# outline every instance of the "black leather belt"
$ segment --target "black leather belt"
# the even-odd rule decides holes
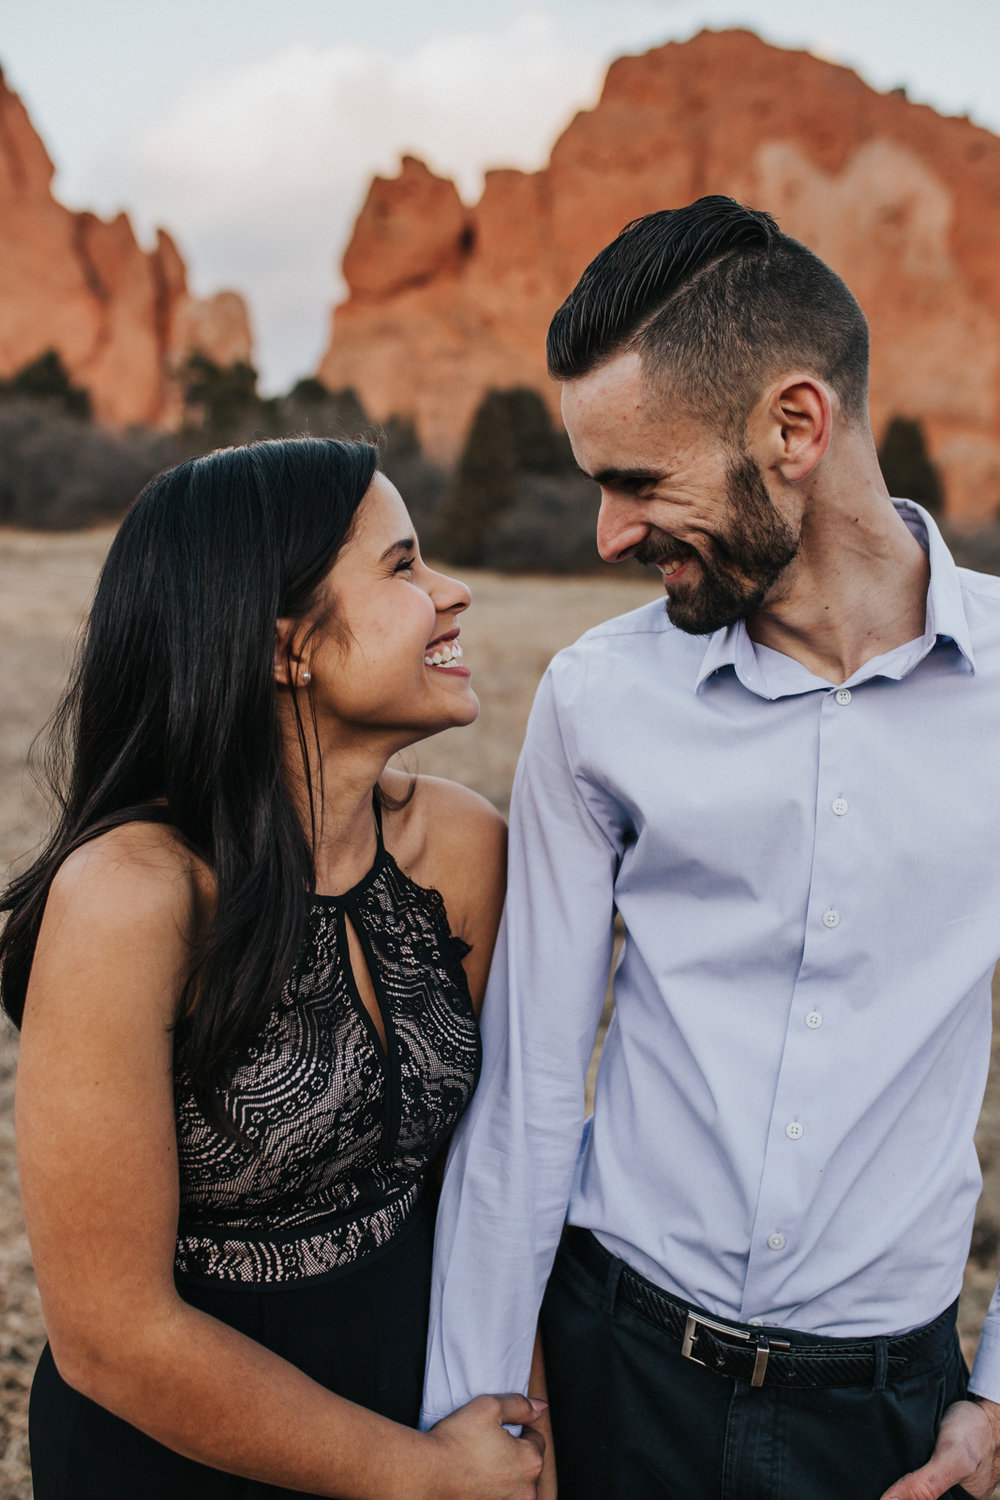
[[[882,1386],[902,1374],[909,1365],[941,1353],[954,1333],[957,1301],[930,1324],[899,1336],[864,1340],[832,1339],[801,1343],[784,1331],[721,1321],[680,1301],[613,1257],[589,1231],[567,1225],[562,1239],[563,1251],[606,1285],[613,1270],[617,1271],[616,1299],[678,1342],[683,1356],[725,1377],[759,1387],[765,1384],[804,1388]]]

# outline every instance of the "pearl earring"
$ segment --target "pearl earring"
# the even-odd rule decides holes
[[[307,670],[303,670],[300,675],[300,680],[303,685],[307,685],[311,680],[311,672]]]

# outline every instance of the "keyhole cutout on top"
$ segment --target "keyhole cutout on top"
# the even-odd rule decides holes
[[[350,967],[359,998],[371,1020],[385,1053],[388,1049],[387,1039],[384,1019],[369,972],[368,966],[362,946],[354,927],[345,911],[343,917],[344,932],[347,942]]]

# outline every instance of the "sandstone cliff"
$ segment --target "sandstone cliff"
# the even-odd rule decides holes
[[[343,263],[350,296],[335,312],[332,341],[318,374],[332,388],[351,384],[374,416],[411,415],[428,450],[444,459],[454,455],[485,389],[523,384],[542,390],[556,410],[557,396],[544,371],[543,342],[549,317],[594,253],[634,216],[720,191],[775,213],[783,229],[811,246],[847,280],[870,318],[873,339],[872,408],[877,438],[892,414],[920,418],[945,484],[950,515],[972,524],[992,517],[1000,495],[1000,139],[962,119],[944,118],[900,94],[880,95],[850,71],[805,54],[773,48],[746,31],[711,32],[614,63],[597,108],[577,116],[556,143],[548,167],[533,175],[507,169],[488,173],[481,201],[464,209],[453,186],[408,157],[398,179],[375,179]]]
[[[171,425],[180,417],[179,392],[170,374],[196,347],[220,366],[252,358],[247,312],[240,298],[229,291],[201,301],[188,293],[184,263],[170,237],[161,231],[153,252],[139,247],[126,214],[107,222],[88,212],[74,213],[57,202],[52,193],[53,165],[18,96],[8,88],[0,72],[0,379],[8,378],[51,348],[56,351],[73,383],[90,391],[95,416],[111,425]]]

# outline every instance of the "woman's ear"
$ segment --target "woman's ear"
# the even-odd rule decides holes
[[[277,684],[291,689],[307,686],[311,679],[311,675],[302,658],[296,651],[296,627],[300,622],[286,618],[280,618],[276,620],[274,654],[274,676]]]
[[[758,442],[762,443],[767,456],[767,467],[780,473],[787,483],[796,483],[809,477],[829,448],[833,430],[833,398],[825,383],[813,376],[797,373],[784,378],[770,389],[752,415],[748,427],[755,426]]]

